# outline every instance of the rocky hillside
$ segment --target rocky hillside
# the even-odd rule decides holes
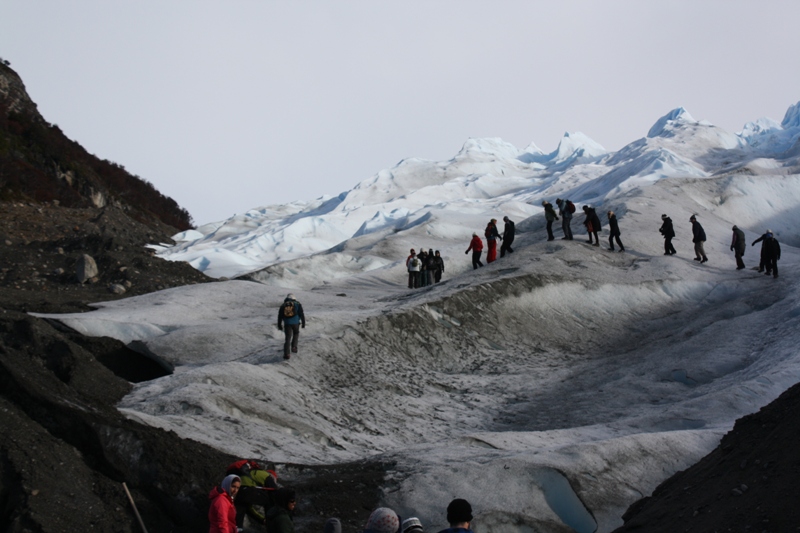
[[[115,407],[134,383],[162,377],[167,370],[118,341],[104,338],[89,338],[26,313],[89,311],[92,303],[212,280],[185,263],[165,261],[154,256],[144,245],[169,241],[170,235],[191,226],[191,217],[172,200],[119,166],[96,158],[41,118],[17,74],[0,62],[0,428],[0,532],[141,531],[121,484],[127,483],[149,532],[207,531],[207,494],[234,458],[171,433],[126,420]],[[361,524],[377,501],[377,488],[384,469],[379,464],[364,464],[320,470],[279,464],[279,472],[304,495],[298,519],[313,524],[324,521],[317,510],[341,516],[344,524]],[[347,487],[347,499],[330,487]]]
[[[66,207],[102,207],[113,206],[122,210],[132,218],[149,225],[158,222],[182,230],[191,228],[191,216],[172,199],[163,195],[148,182],[127,172],[122,166],[106,160],[101,160],[89,153],[76,142],[67,138],[56,125],[49,124],[41,115],[27,93],[21,79],[9,66],[0,63],[0,201],[34,201],[38,203],[49,203]]]
[[[795,422],[800,415],[800,385],[795,385],[776,400],[755,413],[738,420],[733,430],[724,437],[718,448],[692,467],[671,477],[656,489],[652,495],[634,504],[624,516],[625,524],[614,533],[642,532],[655,533],[681,531],[706,532],[746,531],[779,533],[799,530],[800,512],[796,504],[796,488],[800,478],[800,449],[796,444],[800,438],[800,426]]]

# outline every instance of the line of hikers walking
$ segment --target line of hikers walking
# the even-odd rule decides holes
[[[484,232],[488,247],[487,258],[487,263],[494,262],[497,258],[497,240],[503,241],[500,250],[500,258],[504,257],[506,253],[513,253],[512,245],[515,237],[515,223],[510,220],[508,216],[503,216],[504,230],[502,236],[497,229],[497,219],[491,219]],[[472,251],[472,264],[474,269],[485,266],[480,260],[483,248],[483,243],[477,233],[473,233],[473,236],[465,255]]]
[[[262,526],[267,533],[295,533],[294,514],[297,504],[297,495],[294,489],[278,486],[275,466],[270,463],[264,467],[255,460],[242,459],[231,464],[226,468],[226,475],[220,484],[209,492],[209,533],[237,533],[243,531],[245,516],[249,517],[251,522]],[[392,509],[381,507],[372,511],[362,533],[423,533],[423,525],[418,517],[402,519]],[[447,507],[447,521],[450,527],[438,533],[472,533],[470,528],[473,518],[471,505],[464,499],[453,499]],[[324,525],[322,533],[342,533],[340,518],[329,518]]]
[[[409,276],[408,287],[415,288],[438,283],[444,270],[444,262],[438,251],[421,252],[418,257],[412,249],[406,261]],[[542,201],[546,223],[547,241],[556,240],[552,227],[554,222],[560,220],[563,233],[562,240],[574,240],[571,224],[572,219],[577,210],[575,204],[568,199],[556,198],[557,211],[549,201]],[[497,219],[491,218],[484,231],[487,248],[486,263],[493,263],[497,258],[497,240],[501,241],[500,258],[514,251],[511,246],[515,237],[515,223],[507,216],[503,216],[504,229],[501,234],[497,227]],[[777,262],[780,258],[780,245],[771,230],[767,230],[760,238],[753,242],[751,247],[762,241],[761,259],[758,271],[778,277]],[[601,220],[595,208],[588,205],[583,205],[584,220],[582,222],[588,234],[588,244],[600,247],[599,232],[603,230]],[[692,215],[689,220],[692,226],[692,239],[695,255],[694,259],[702,264],[709,262],[703,245],[707,238],[703,227],[697,220],[697,215]],[[610,209],[606,214],[609,228],[608,249],[614,251],[625,252],[625,248],[621,240],[621,232],[616,214]],[[746,248],[745,235],[737,226],[733,226],[731,249],[735,254],[737,269],[745,269],[743,258]],[[661,216],[662,224],[659,230],[664,239],[664,255],[673,255],[677,253],[672,243],[675,233],[672,219],[665,214]],[[472,252],[472,269],[477,269],[485,265],[481,260],[485,244],[475,231],[465,254]]]
[[[773,234],[772,230],[768,230],[750,245],[754,247],[757,243],[762,242],[758,272],[763,272],[776,278],[778,277],[778,267],[777,262],[780,258],[781,254],[780,244]],[[703,227],[697,220],[697,215],[692,214],[689,220],[692,225],[692,241],[694,245],[695,260],[702,264],[709,261],[705,251],[704,246],[707,237]],[[737,271],[746,268],[743,259],[747,246],[745,233],[735,224],[732,228],[732,235],[730,250],[734,252]],[[672,243],[675,233],[672,220],[667,214],[661,214],[662,224],[659,230],[664,239],[664,255],[673,255],[677,253]]]

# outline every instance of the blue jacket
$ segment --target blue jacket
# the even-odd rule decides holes
[[[281,305],[278,313],[278,322],[277,324],[279,328],[284,324],[289,325],[294,325],[302,323],[302,326],[305,327],[305,319],[303,309],[301,304],[295,300],[287,299],[284,300],[284,304],[287,302],[294,302],[295,308],[295,315],[291,317],[284,317],[284,305]]]

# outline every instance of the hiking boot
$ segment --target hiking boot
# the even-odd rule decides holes
[[[289,360],[290,358],[291,357],[287,354],[286,353],[283,357],[284,360]]]
[[[696,261],[701,261],[701,258],[697,257],[693,259]]]
[[[707,262],[708,260],[707,258],[703,258],[700,262],[702,263],[700,264]]]
[[[625,249],[623,248],[622,247],[619,251],[620,253],[625,252]]]
[[[773,277],[776,278],[778,278],[778,274],[776,272]]]
[[[673,254],[670,252],[665,252],[663,255],[669,256]]]
[[[599,247],[600,246],[599,241],[598,243],[594,243],[593,246]]]
[[[291,349],[292,353],[296,353],[298,352],[298,348],[296,347],[292,347]]]

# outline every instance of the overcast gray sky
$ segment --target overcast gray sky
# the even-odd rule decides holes
[[[0,22],[0,54],[19,73],[44,117],[97,156],[122,164],[188,209],[198,224],[219,220],[258,206],[337,194],[404,158],[450,159],[469,137],[499,137],[522,148],[534,141],[543,151],[554,151],[563,133],[581,131],[612,151],[643,136],[658,118],[677,106],[730,131],[739,131],[746,122],[766,116],[780,121],[788,107],[800,100],[800,2],[792,1],[472,1],[468,0],[378,1],[129,0],[3,0]]]

